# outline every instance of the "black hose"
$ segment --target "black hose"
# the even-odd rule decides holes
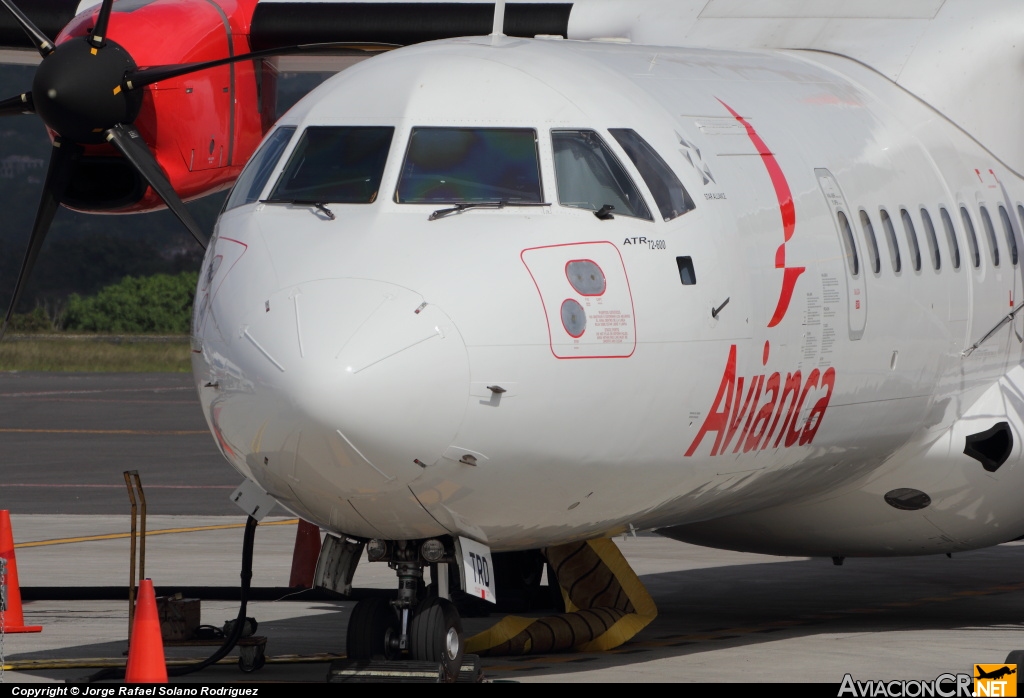
[[[248,516],[246,524],[243,543],[239,611],[232,632],[225,640],[224,644],[208,658],[197,663],[193,664],[168,668],[168,676],[183,676],[203,669],[217,662],[231,651],[241,637],[245,626],[248,594],[252,576],[252,566],[255,530],[258,522],[254,517]]]
[[[188,665],[168,667],[168,676],[183,676],[203,669],[217,662],[233,650],[241,636],[245,626],[248,594],[252,576],[252,563],[254,547],[254,536],[258,521],[249,515],[246,523],[243,542],[239,612],[231,633],[225,640],[224,644],[205,660]],[[86,683],[101,680],[123,679],[127,668],[108,668],[90,675],[81,680]]]

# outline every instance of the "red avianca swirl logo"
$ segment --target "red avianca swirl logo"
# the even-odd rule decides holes
[[[747,378],[737,375],[737,345],[732,345],[724,372],[712,407],[684,456],[691,457],[705,438],[715,434],[710,456],[723,455],[731,448],[733,454],[812,443],[827,410],[833,391],[836,376],[835,369],[830,367],[823,372],[815,368],[805,378],[800,371],[787,372],[784,380],[780,372]],[[804,405],[817,398],[805,420],[800,418]],[[764,342],[763,365],[768,364],[769,342]]]
[[[786,267],[786,243],[790,241],[795,232],[796,218],[795,207],[788,182],[776,158],[755,130],[753,126],[723,101],[718,100],[745,129],[748,136],[762,158],[774,188],[779,204],[783,227],[784,242],[777,249],[775,257],[775,268],[783,270],[782,287],[775,311],[767,326],[773,327],[779,324],[785,315],[791,302],[797,279],[805,271],[805,267]]]

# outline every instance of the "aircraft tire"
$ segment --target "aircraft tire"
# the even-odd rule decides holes
[[[382,656],[388,659],[396,659],[395,652],[391,649],[389,640],[400,632],[399,621],[388,599],[381,597],[371,597],[359,601],[354,608],[348,623],[346,637],[346,650],[348,658],[363,661],[367,661],[374,657]]]
[[[409,633],[410,650],[413,659],[419,661],[440,662],[448,678],[452,682],[459,675],[464,653],[463,631],[461,619],[455,606],[448,600],[434,596],[422,602],[417,609],[410,624]]]

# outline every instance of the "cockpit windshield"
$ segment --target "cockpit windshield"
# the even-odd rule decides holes
[[[376,199],[394,131],[392,127],[338,126],[307,127],[295,148],[285,169],[267,200],[274,202],[301,202],[369,204]]]
[[[694,203],[682,184],[669,166],[660,156],[641,136],[631,129],[621,128],[613,128],[608,130],[634,164],[650,190],[664,220],[669,221],[694,209]]]
[[[552,130],[552,141],[559,202],[563,206],[600,211],[607,205],[614,214],[653,220],[648,208],[636,187],[620,163],[596,132],[589,130]]]
[[[475,128],[419,127],[413,129],[395,196],[396,203],[443,203],[502,202],[506,204],[542,202],[542,196],[536,132],[528,128]]]
[[[250,160],[239,177],[225,205],[225,211],[257,201],[273,170],[295,131],[295,126],[285,126],[275,130]]]

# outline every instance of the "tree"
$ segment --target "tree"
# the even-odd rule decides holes
[[[55,322],[45,308],[41,306],[36,306],[31,313],[16,314],[12,315],[9,327],[9,331],[22,333],[29,332],[33,333],[44,332],[51,332],[56,331]]]
[[[198,276],[198,272],[184,272],[175,276],[160,274],[144,277],[126,277],[118,283],[104,288],[94,296],[83,298],[76,294],[70,296],[65,317],[65,329],[117,333],[166,333],[187,334],[190,329],[191,312]]]

